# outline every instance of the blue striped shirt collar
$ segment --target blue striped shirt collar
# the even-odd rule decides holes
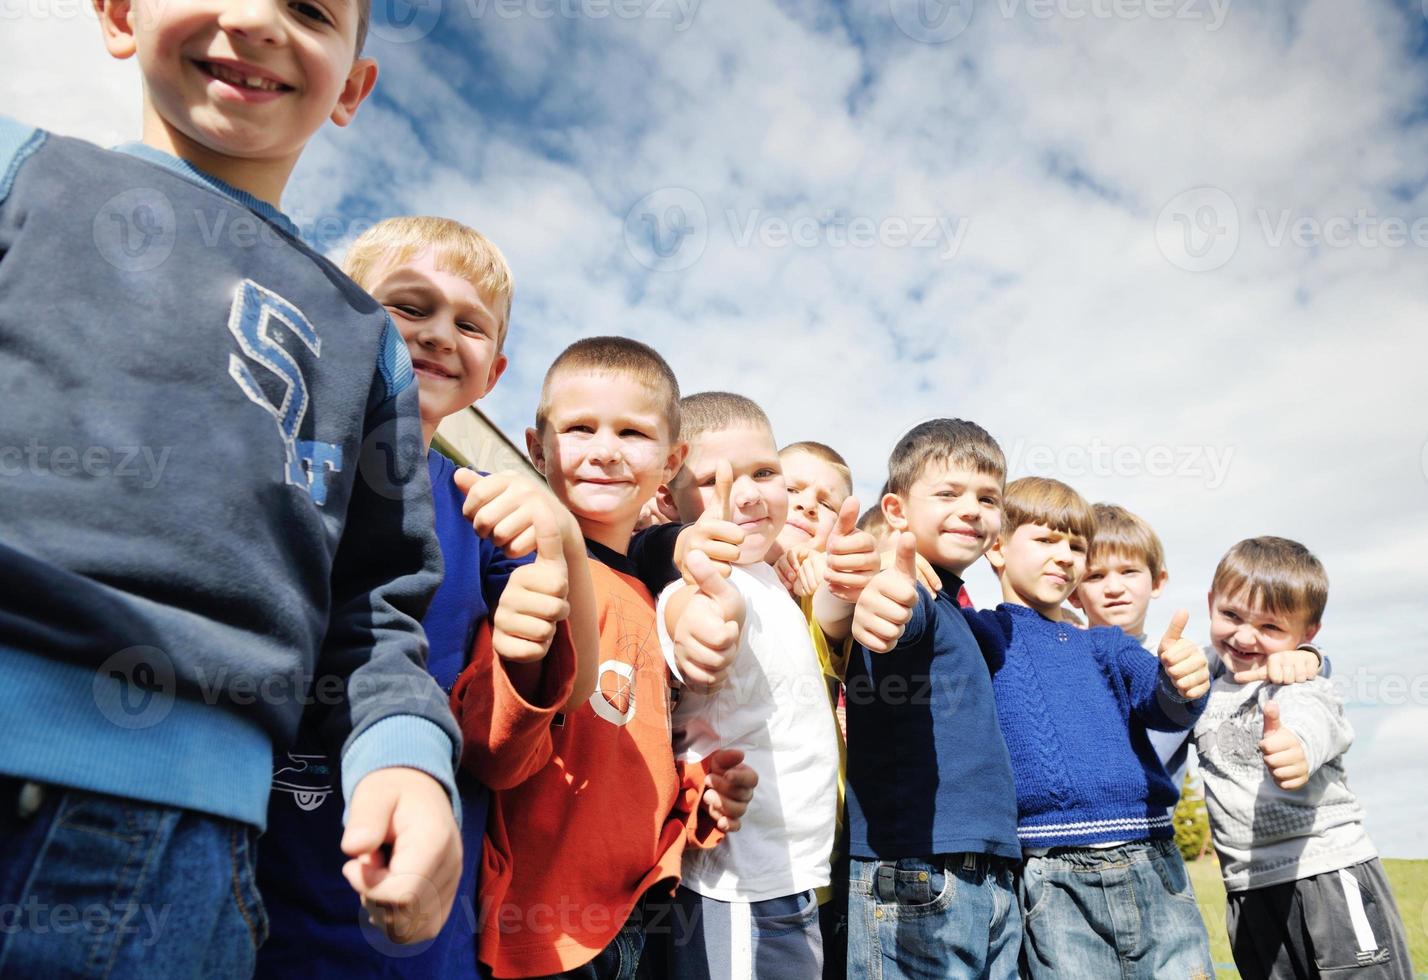
[[[163,167],[194,182],[214,189],[274,224],[294,238],[301,240],[301,236],[295,223],[276,207],[201,170],[187,161],[142,143],[132,142],[116,146],[115,150]]]

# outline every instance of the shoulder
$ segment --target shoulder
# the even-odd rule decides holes
[[[26,125],[4,116],[0,116],[0,202],[7,197],[16,174],[25,161],[46,141],[48,134],[39,128]]]

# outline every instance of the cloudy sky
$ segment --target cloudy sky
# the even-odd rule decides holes
[[[1424,560],[1428,542],[1428,22],[1421,4],[1383,0],[861,0],[857,2],[640,0],[377,0],[370,51],[383,67],[376,93],[350,129],[323,132],[306,153],[284,204],[322,248],[336,253],[361,223],[397,213],[443,213],[478,226],[506,250],[518,277],[509,373],[483,407],[513,435],[532,419],[540,376],[557,350],[579,336],[615,332],[651,342],[671,360],[686,391],[734,388],[766,406],[781,440],[823,439],[849,457],[864,500],[878,487],[889,446],[910,425],[937,414],[975,418],[1003,442],[1013,473],[1063,477],[1091,499],[1119,501],[1151,520],[1167,544],[1172,587],[1151,612],[1156,627],[1183,604],[1204,635],[1204,593],[1217,558],[1238,538],[1271,532],[1305,541],[1326,562],[1333,585],[1323,633],[1358,733],[1349,769],[1387,856],[1428,857],[1428,640]],[[78,0],[0,0],[0,107],[26,121],[107,144],[138,136],[140,95],[135,67],[106,57],[94,19]],[[989,574],[971,574],[974,598],[996,599]]]

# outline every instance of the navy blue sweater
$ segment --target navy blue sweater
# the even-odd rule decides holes
[[[1206,698],[1186,704],[1156,659],[1121,629],[1110,627],[1079,628],[1047,619],[1027,607],[1005,603],[992,610],[967,614],[982,644],[1001,653],[1001,663],[992,676],[998,717],[1015,776],[1019,838],[1028,849],[1172,837],[1173,829],[1167,807],[1173,806],[1178,794],[1148,738],[1146,729],[1179,730],[1203,711]]]
[[[322,256],[308,248],[279,211],[167,154],[140,145],[113,152],[0,119],[0,468],[0,773],[264,825],[274,747],[291,744],[305,708],[314,714],[329,753],[342,756],[345,791],[374,768],[402,764],[430,772],[452,792],[460,736],[440,688],[425,670],[426,641],[419,622],[442,575],[410,359],[385,310]]]
[[[397,947],[372,929],[365,936],[359,926],[359,899],[343,876],[341,804],[333,794],[333,772],[317,733],[301,730],[297,747],[276,757],[267,831],[259,841],[258,880],[271,923],[270,937],[258,953],[258,977],[303,976],[306,980],[405,977],[477,980],[476,946],[477,872],[479,868],[490,792],[461,769],[456,778],[463,808],[463,869],[452,913],[437,938],[418,947]],[[468,660],[477,625],[498,602],[513,569],[533,558],[509,559],[487,539],[477,536],[461,511],[465,498],[453,481],[456,465],[433,449],[427,458],[446,576],[422,621],[432,645],[427,669],[448,693]]]
[[[896,648],[883,655],[855,646],[846,677],[848,823],[851,855],[864,859],[889,859],[967,852],[1019,858],[1021,853],[1016,834],[1016,803],[1010,759],[998,728],[989,668],[997,665],[996,647],[989,662],[955,599],[962,582],[948,570],[937,569],[944,587],[935,597],[919,585],[919,601]]]

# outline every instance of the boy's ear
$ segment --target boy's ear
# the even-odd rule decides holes
[[[360,105],[372,91],[378,76],[378,68],[375,59],[359,57],[355,59],[337,103],[329,117],[336,126],[345,127],[350,123]]]
[[[672,445],[666,461],[661,483],[662,487],[670,484],[683,466],[689,450],[689,443],[681,441]]]
[[[1207,592],[1207,608],[1211,621],[1213,621],[1213,612],[1215,596],[1213,589],[1212,589]]]
[[[661,516],[672,523],[681,523],[681,519],[673,499],[672,493],[667,484],[661,484],[657,489],[655,495],[655,505]]]
[[[1150,593],[1151,598],[1159,598],[1163,591],[1168,581],[1169,575],[1168,570],[1162,569],[1154,581],[1152,589]]]
[[[546,470],[544,448],[538,430],[533,427],[528,427],[525,432],[527,452],[533,466],[544,476],[549,480],[549,476]]]
[[[133,13],[132,0],[93,0],[96,14],[100,24],[107,51],[116,59],[127,59],[136,53],[136,43],[133,26]]]
[[[1085,611],[1084,607],[1079,597],[1077,590],[1073,590],[1068,597],[1068,600],[1071,605],[1078,610]]]
[[[500,378],[504,373],[508,365],[508,359],[506,355],[498,354],[491,364],[486,385],[480,397],[484,397],[493,390]]]
[[[999,533],[992,541],[985,554],[988,562],[999,577],[1005,568],[1006,560],[1003,548],[1004,542],[1003,536]]]
[[[898,531],[907,530],[908,522],[903,501],[899,496],[893,493],[886,493],[880,503],[886,524],[893,530]]]
[[[1302,638],[1301,642],[1306,643],[1311,642],[1320,629],[1322,624],[1316,623],[1307,628]]]

